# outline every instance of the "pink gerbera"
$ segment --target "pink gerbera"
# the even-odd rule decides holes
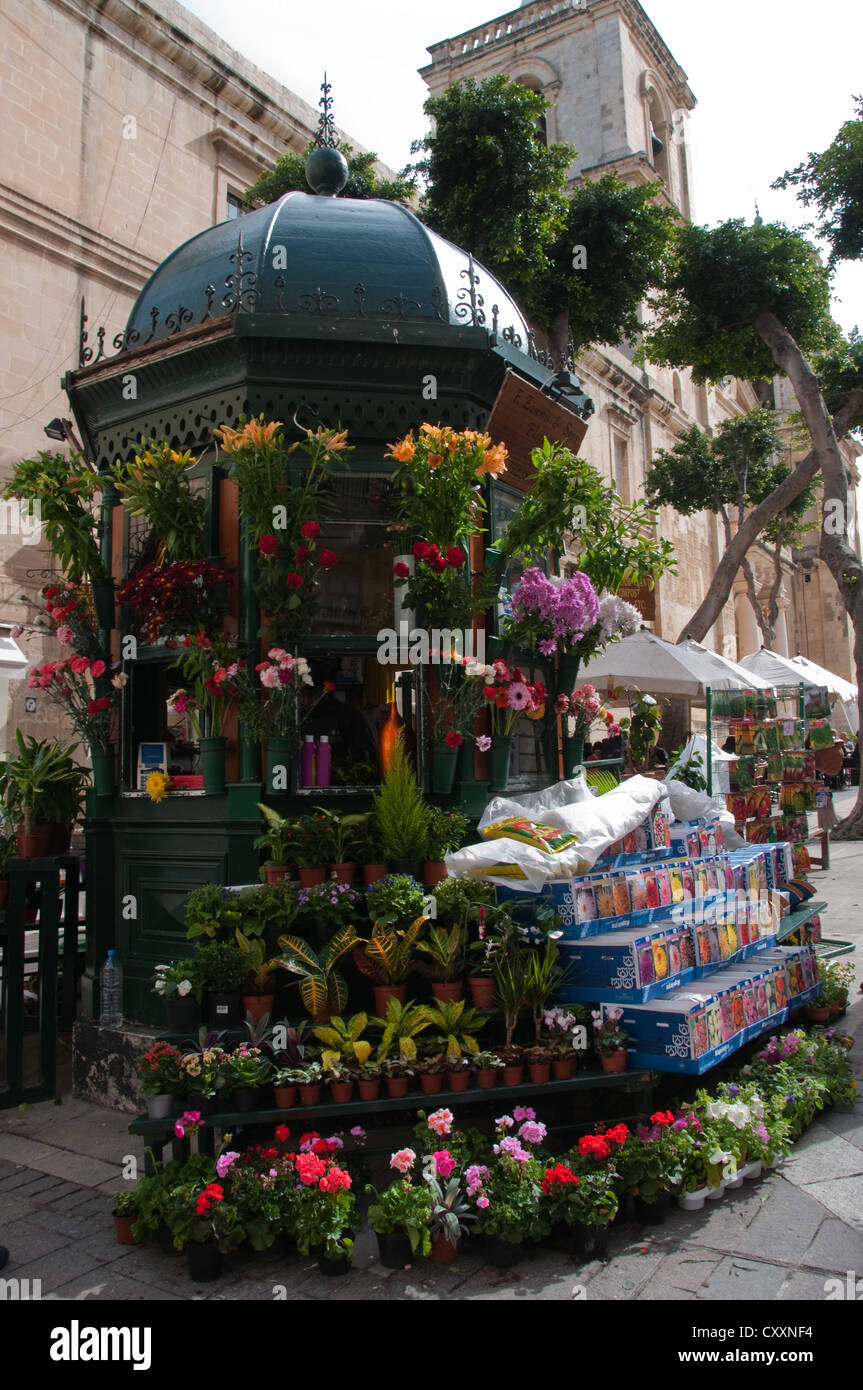
[[[530,692],[526,684],[522,682],[515,681],[510,686],[508,694],[508,704],[510,708],[519,711],[528,707],[531,702]]]

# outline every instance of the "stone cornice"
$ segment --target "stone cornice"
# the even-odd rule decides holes
[[[0,231],[42,256],[50,255],[52,259],[71,266],[77,271],[99,280],[122,293],[135,296],[156,268],[158,262],[103,234],[6,184],[0,183]]]

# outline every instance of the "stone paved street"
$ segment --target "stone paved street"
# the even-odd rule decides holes
[[[818,1119],[777,1170],[693,1214],[675,1210],[658,1229],[630,1225],[611,1231],[608,1263],[577,1264],[565,1256],[542,1249],[529,1252],[512,1272],[484,1268],[481,1255],[467,1243],[456,1264],[447,1268],[423,1262],[401,1272],[381,1267],[373,1236],[365,1229],[356,1244],[353,1273],[336,1281],[320,1277],[313,1261],[274,1255],[230,1256],[222,1280],[197,1287],[188,1281],[185,1259],[161,1253],[157,1247],[124,1247],[114,1242],[110,1195],[119,1189],[121,1157],[142,1152],[127,1133],[128,1117],[64,1095],[62,1106],[48,1102],[26,1109],[0,1113],[0,1240],[12,1252],[3,1276],[41,1281],[42,1298],[70,1300],[269,1300],[275,1298],[345,1300],[601,1300],[746,1301],[825,1300],[825,1281],[863,1275],[863,1099],[852,1112],[829,1112]],[[860,940],[863,846],[834,844],[830,871],[813,875],[817,896],[831,903],[824,920],[825,935]],[[863,1092],[863,997],[855,992],[842,1027],[859,1036],[850,1058]]]

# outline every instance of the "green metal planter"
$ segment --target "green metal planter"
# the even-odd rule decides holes
[[[437,739],[434,743],[432,778],[432,792],[443,794],[450,794],[453,789],[459,757],[459,748],[449,748],[444,739]]]
[[[492,739],[492,744],[488,754],[490,778],[490,790],[495,791],[505,790],[508,782],[512,745],[512,736],[494,735]]]
[[[97,796],[112,796],[114,791],[114,770],[115,762],[113,746],[106,750],[94,750],[91,755],[94,788]]]
[[[290,792],[292,784],[292,771],[295,757],[296,745],[294,738],[273,736],[268,740],[266,760],[266,791],[270,794]]]
[[[227,741],[225,737],[206,737],[199,740],[200,765],[204,780],[204,792],[209,795],[224,795],[226,789],[225,774],[226,745]]]

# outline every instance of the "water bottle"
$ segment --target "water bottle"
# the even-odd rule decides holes
[[[114,949],[110,949],[106,960],[101,969],[100,986],[100,1027],[119,1028],[123,1024],[122,1001],[122,991],[123,983],[122,968],[116,958]]]
[[[331,751],[328,735],[321,735],[318,747],[316,771],[316,781],[319,788],[330,787]]]

